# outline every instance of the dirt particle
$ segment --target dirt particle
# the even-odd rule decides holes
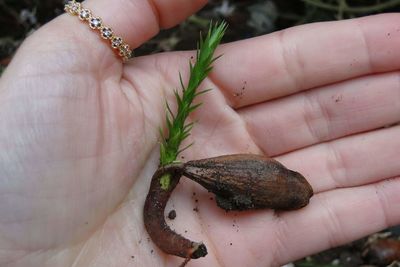
[[[212,197],[208,198],[212,201],[215,199]]]
[[[132,255],[131,258],[134,259],[136,257]]]
[[[171,220],[174,220],[175,219],[177,215],[175,210],[171,210],[168,214],[168,218]]]
[[[187,233],[189,231],[185,230],[184,233]]]
[[[339,94],[341,95],[332,96],[333,100],[334,98],[335,103],[340,103],[338,102],[342,101],[343,97],[343,95]]]
[[[246,81],[245,81],[243,86],[242,87],[239,91],[239,92],[234,93],[233,96],[236,97],[240,97],[240,100],[244,94],[244,90],[246,89]]]
[[[197,204],[199,200],[197,199],[195,199],[195,201]]]
[[[195,212],[199,212],[199,211],[198,207],[194,207],[196,208],[193,208],[194,213]]]
[[[230,246],[234,245],[232,244],[234,243],[230,243]]]
[[[154,251],[154,250],[149,251],[151,252],[152,255]]]

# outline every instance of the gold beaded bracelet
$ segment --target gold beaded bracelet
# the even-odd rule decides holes
[[[114,35],[113,30],[109,27],[104,26],[101,18],[99,17],[93,16],[91,11],[83,7],[81,3],[79,3],[74,0],[67,2],[65,6],[64,10],[70,14],[76,16],[78,16],[80,20],[88,22],[89,26],[91,29],[99,31],[102,38],[110,41],[112,48],[118,51],[119,56],[125,61],[129,59],[134,55],[128,44],[125,43],[121,37]]]

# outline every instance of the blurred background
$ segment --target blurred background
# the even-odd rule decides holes
[[[171,29],[162,31],[155,37],[144,45],[134,50],[137,56],[165,51],[195,49],[200,31],[207,32],[209,20],[217,21],[224,19],[230,24],[223,41],[228,42],[252,37],[302,24],[320,21],[338,20],[352,18],[380,13],[400,11],[400,0],[251,0],[210,0],[207,6],[178,26]],[[397,226],[346,245],[323,252],[292,263],[286,266],[313,267],[326,267],[341,266],[345,267],[358,266],[400,266],[400,227]],[[64,0],[0,0],[0,75],[11,60],[15,52],[23,40],[42,25],[63,13]]]

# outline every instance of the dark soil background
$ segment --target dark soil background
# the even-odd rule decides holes
[[[337,20],[357,17],[386,12],[400,12],[400,0],[281,0],[211,0],[207,6],[179,26],[161,32],[154,38],[141,47],[135,50],[136,56],[165,51],[195,49],[200,31],[207,32],[209,20],[217,21],[224,19],[230,24],[223,42],[228,42],[257,36],[297,25],[319,21]],[[312,267],[348,266],[400,266],[396,260],[400,261],[400,226],[397,226],[346,245],[323,252],[319,254],[311,256],[286,266]],[[64,0],[0,0],[0,74],[11,60],[14,53],[25,37],[50,20],[63,13]]]

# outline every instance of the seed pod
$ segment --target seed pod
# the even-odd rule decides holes
[[[146,199],[143,213],[146,230],[155,244],[166,253],[182,257],[186,259],[182,267],[191,259],[207,256],[207,249],[203,243],[190,241],[169,228],[165,221],[164,210],[169,197],[183,175],[197,182],[215,194],[218,206],[226,210],[241,210],[267,208],[287,210],[300,208],[308,204],[310,198],[313,194],[312,188],[302,175],[286,168],[278,162],[272,159],[255,155],[238,154],[191,161],[184,163],[167,165],[158,169],[153,176],[149,192]],[[170,185],[167,190],[161,189],[160,180],[164,174],[171,174]]]
[[[299,173],[288,169],[275,160],[261,156],[248,154],[239,154],[235,155],[229,155],[199,160],[190,161],[184,164],[183,169],[183,175],[199,183],[208,190],[216,195],[217,205],[226,210],[242,210],[268,208],[282,210],[287,210],[298,209],[307,205],[313,193],[312,188],[305,178]]]

